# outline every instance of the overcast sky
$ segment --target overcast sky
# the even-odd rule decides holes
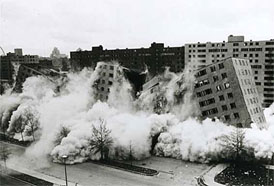
[[[183,46],[185,43],[210,41],[215,42],[226,40],[228,35],[245,35],[245,40],[268,40],[274,38],[274,0],[160,0],[61,0],[0,0],[1,9],[0,20],[0,45],[6,52],[13,51],[14,48],[23,48],[24,54],[37,54],[41,56],[49,56],[52,50],[56,45],[62,53],[69,54],[69,51],[73,51],[80,47],[85,50],[90,50],[92,46],[101,45],[105,48],[111,49],[122,48],[149,47],[152,42],[164,42],[166,46]]]

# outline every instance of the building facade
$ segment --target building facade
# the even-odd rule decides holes
[[[99,62],[96,68],[96,70],[98,74],[98,78],[95,82],[93,86],[95,89],[95,98],[101,100],[101,101],[105,101],[108,100],[108,96],[110,91],[110,87],[112,86],[114,81],[120,76],[122,75],[122,70],[119,66],[118,64],[112,64],[103,62]]]
[[[17,92],[21,92],[22,90],[22,86],[25,81],[28,77],[37,76],[42,76],[50,80],[51,81],[56,83],[58,78],[62,76],[62,77],[66,77],[66,73],[60,72],[57,71],[51,68],[47,65],[32,64],[26,63],[21,63],[18,68],[18,71],[16,76],[15,85],[13,89],[13,91]]]
[[[229,57],[241,58],[248,59],[251,65],[254,76],[255,83],[258,90],[263,107],[267,107],[271,105],[274,101],[274,40],[256,41],[245,41],[243,36],[232,36],[232,35],[228,37],[228,42],[222,41],[224,42],[210,43],[212,42],[202,43],[193,43],[185,45],[185,63],[191,66],[195,69],[203,67],[210,64],[215,63]]]
[[[264,128],[265,118],[263,113],[258,91],[257,91],[253,73],[249,60],[236,58],[227,58],[200,68],[196,74],[196,80],[194,92],[200,112],[201,117],[202,119],[209,118],[217,118],[226,123],[240,127],[250,127],[251,122],[255,122],[259,128]]]
[[[9,52],[6,56],[0,56],[1,64],[0,62],[1,71],[1,75],[0,79],[3,80],[10,82],[14,81],[13,80],[12,77],[13,79],[14,67],[13,69],[14,64],[17,65],[22,63],[27,64],[37,64],[39,63],[39,59],[38,55],[23,55],[22,49],[14,49],[14,53]]]
[[[109,50],[105,49],[101,46],[96,47],[92,47],[92,51],[83,51],[81,50],[70,52],[71,61],[73,69],[81,69],[85,67],[90,67],[95,68],[98,61],[103,61],[107,62],[112,61],[118,61],[120,65],[133,70],[138,71],[143,71],[147,69],[153,75],[164,72],[165,67],[170,67],[170,70],[174,72],[180,72],[184,67],[184,46],[178,47],[165,47],[163,43],[152,43],[150,47],[148,48],[124,49]]]

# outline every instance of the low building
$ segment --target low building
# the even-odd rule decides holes
[[[249,60],[236,58],[226,58],[228,59],[221,60],[213,64],[208,65],[198,70],[196,74],[196,80],[194,92],[196,97],[197,103],[200,110],[201,119],[210,118],[218,118],[222,121],[230,125],[234,125],[240,127],[250,127],[251,122],[255,122],[259,128],[264,128],[265,119],[261,105],[261,103],[254,79],[254,77]]]
[[[15,69],[14,70],[14,65],[18,65],[23,63],[26,64],[37,64],[39,63],[39,59],[38,55],[23,55],[22,49],[14,49],[14,53],[9,52],[8,54],[4,56],[0,56],[0,61],[1,61],[0,65],[1,73],[0,79],[1,81],[4,80],[9,82],[10,85],[13,81],[13,77]]]
[[[39,75],[45,77],[50,80],[50,81],[55,82],[55,77],[66,76],[66,74],[65,73],[61,73],[53,69],[48,68],[48,66],[42,66],[38,64],[33,64],[23,63],[19,65],[18,70],[16,77],[16,80],[15,85],[13,89],[13,91],[17,92],[21,92],[22,90],[22,86],[25,81],[28,77],[34,76],[38,76]]]

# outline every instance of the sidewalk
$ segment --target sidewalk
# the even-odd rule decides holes
[[[21,167],[17,166],[14,164],[9,163],[8,165],[7,163],[7,168],[12,169],[25,174],[41,179],[49,182],[53,183],[54,186],[65,186],[66,184],[65,180],[55,177],[40,173],[40,172],[35,171]],[[82,186],[76,183],[70,182],[68,180],[68,186]],[[0,163],[3,167],[4,166],[2,162]]]
[[[217,164],[219,165],[215,165],[211,167],[207,170],[197,179],[199,183],[199,180],[198,179],[202,180],[202,184],[199,185],[217,186],[223,186],[223,184],[220,184],[214,181],[215,176],[225,169],[228,166],[225,164]]]

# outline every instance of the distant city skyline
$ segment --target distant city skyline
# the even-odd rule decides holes
[[[227,40],[227,35],[244,35],[246,40],[265,40],[274,39],[274,23],[273,25],[274,13],[273,9],[274,5],[274,0],[228,0],[194,0],[188,1],[176,0],[169,2],[158,0],[152,0],[148,1],[142,0],[136,1],[118,0],[114,1],[108,0],[99,1],[89,0],[68,0],[64,1],[58,0],[28,0],[24,1],[16,0],[0,0],[0,46],[7,52],[13,52],[13,48],[23,48],[24,54],[36,54],[42,56],[49,56],[55,46],[62,52],[68,55],[70,51],[74,51],[79,47],[85,50],[90,50],[92,46],[101,45],[109,49],[122,48],[149,47],[152,42],[163,42],[167,46],[181,46],[187,43],[198,42],[216,42]]]

